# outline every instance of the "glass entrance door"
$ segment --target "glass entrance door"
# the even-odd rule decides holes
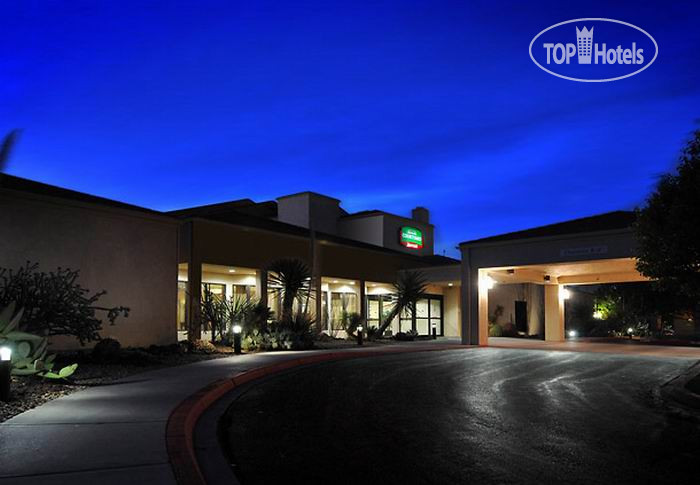
[[[416,302],[415,321],[415,330],[420,335],[432,335],[432,329],[435,328],[438,336],[443,336],[443,295],[425,295],[427,297]],[[410,312],[402,312],[400,322],[400,331],[405,332],[413,328],[413,321]]]

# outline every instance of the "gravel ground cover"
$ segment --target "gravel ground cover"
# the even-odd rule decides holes
[[[121,351],[118,357],[109,362],[93,362],[89,352],[76,352],[60,354],[57,358],[58,367],[78,362],[78,368],[70,382],[49,380],[31,376],[25,377],[12,377],[11,388],[11,398],[9,402],[0,402],[0,423],[5,421],[16,415],[52,400],[92,386],[97,386],[136,374],[152,370],[230,356],[232,351],[226,348],[218,348],[216,352],[205,353],[195,352],[188,353],[171,351],[134,349],[126,349]]]

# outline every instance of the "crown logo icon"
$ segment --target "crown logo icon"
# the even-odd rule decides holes
[[[585,26],[580,30],[576,26],[577,48],[578,60],[579,64],[591,64],[591,58],[593,35],[593,26],[589,31]]]

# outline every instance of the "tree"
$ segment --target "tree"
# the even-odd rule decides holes
[[[679,163],[675,171],[661,177],[654,192],[649,196],[644,207],[637,211],[636,233],[638,242],[637,269],[644,275],[655,280],[658,288],[665,293],[679,295],[693,309],[695,316],[694,321],[698,324],[700,293],[700,130],[696,130],[681,153]],[[676,310],[688,310],[687,306]]]
[[[394,292],[395,299],[394,304],[390,311],[385,316],[375,335],[382,336],[396,316],[405,311],[413,315],[415,311],[416,302],[424,297],[426,293],[427,280],[422,272],[418,271],[403,271],[398,274],[397,280],[394,284],[395,294]]]
[[[100,339],[99,333],[102,328],[102,319],[97,315],[104,315],[112,325],[120,315],[128,316],[129,308],[120,306],[114,307],[103,307],[97,303],[107,291],[91,292],[78,283],[79,272],[60,267],[56,271],[47,273],[38,271],[38,265],[29,263],[15,271],[0,267],[0,307],[15,303],[17,308],[22,308],[24,313],[20,325],[22,330],[39,336],[68,335],[76,337],[81,344]]]
[[[282,320],[289,320],[292,316],[294,302],[297,301],[304,309],[306,313],[306,306],[311,295],[311,280],[312,276],[309,268],[304,262],[297,259],[283,258],[272,262],[267,268],[268,274],[268,290],[278,295],[282,302],[282,315],[280,316]]]

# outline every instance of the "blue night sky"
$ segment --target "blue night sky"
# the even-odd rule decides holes
[[[468,2],[331,2],[129,2],[5,1],[0,39],[0,134],[19,127],[23,133],[7,172],[12,174],[153,208],[165,210],[247,197],[260,201],[307,189],[338,197],[349,212],[376,208],[407,215],[416,204],[429,207],[436,227],[436,252],[457,255],[454,246],[461,241],[641,204],[658,176],[672,167],[681,146],[700,119],[700,2]],[[660,56],[650,68],[631,78],[609,83],[577,83],[554,77],[535,67],[528,54],[529,43],[538,32],[555,23],[579,17],[608,17],[636,24],[655,37]]]

